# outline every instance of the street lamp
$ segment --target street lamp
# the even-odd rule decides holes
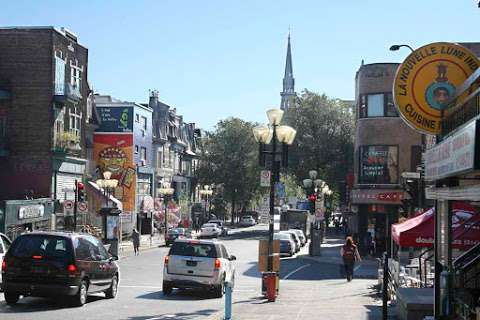
[[[280,125],[284,112],[283,110],[274,108],[267,111],[267,116],[269,121],[269,125],[258,126],[253,128],[253,134],[255,139],[259,145],[259,164],[264,167],[266,164],[266,155],[271,156],[270,199],[270,212],[268,247],[268,258],[267,271],[273,272],[273,239],[274,227],[273,223],[275,194],[275,184],[279,182],[280,166],[288,167],[288,145],[292,144],[295,138],[296,130],[286,125]],[[277,143],[278,141],[282,147],[280,151],[278,150]],[[266,148],[272,142],[270,151]]]
[[[175,191],[173,187],[172,189],[169,182],[165,182],[163,184],[162,182],[162,187],[158,189],[158,192],[163,196],[165,209],[164,218],[164,223],[165,227],[164,228],[164,234],[165,244],[167,240],[167,227],[168,223],[167,218],[167,213],[168,201]]]
[[[391,51],[398,51],[401,47],[405,47],[409,48],[413,53],[414,49],[410,46],[405,44],[400,44],[402,45],[393,45],[388,49]]]
[[[104,171],[103,174],[104,179],[99,179],[95,182],[99,187],[103,189],[104,195],[106,198],[106,207],[109,207],[109,201],[110,195],[114,193],[114,191],[117,187],[119,182],[117,179],[111,179],[112,172],[108,171]]]
[[[204,187],[203,189],[199,191],[200,195],[205,197],[204,216],[205,218],[207,215],[207,206],[209,198],[213,193],[213,191],[209,185],[204,185]],[[210,219],[210,209],[208,212],[208,219]]]

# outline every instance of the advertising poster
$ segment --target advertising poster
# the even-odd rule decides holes
[[[393,146],[378,145],[376,146],[364,146],[360,147],[360,174],[359,179],[361,184],[394,184],[398,183],[398,146]]]
[[[136,181],[135,166],[133,158],[133,134],[95,133],[94,138],[94,158],[97,164],[100,174],[109,170],[112,174],[111,179],[117,179],[119,182],[117,189],[115,191],[115,197],[121,201],[123,205],[123,211],[126,213],[132,213],[135,209],[135,193]]]
[[[97,107],[97,111],[100,117],[101,121],[100,127],[97,130],[97,132],[133,132],[133,107]]]
[[[120,217],[118,216],[108,216],[106,217],[107,221],[107,239],[110,240],[116,239],[118,238],[119,222]]]

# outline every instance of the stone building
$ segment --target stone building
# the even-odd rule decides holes
[[[421,165],[422,143],[422,135],[411,128],[400,118],[393,101],[392,90],[396,70],[399,64],[393,63],[378,63],[362,65],[356,73],[355,83],[356,111],[356,124],[354,158],[354,185],[350,195],[353,214],[350,218],[350,224],[353,233],[357,233],[361,245],[365,245],[368,231],[375,240],[378,252],[384,252],[389,242],[389,226],[398,219],[399,212],[403,211],[403,201],[409,197],[404,188],[401,176],[403,172],[417,172],[417,166]]]
[[[61,204],[65,199],[74,199],[74,180],[83,181],[86,165],[86,132],[90,124],[96,122],[92,118],[92,113],[87,110],[87,100],[90,90],[87,83],[88,67],[88,49],[79,43],[76,35],[68,30],[51,27],[12,27],[0,29],[0,182],[0,199],[50,198],[55,200],[55,212],[62,211]]]

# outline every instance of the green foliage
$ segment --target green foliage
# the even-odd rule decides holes
[[[297,130],[297,136],[290,150],[290,159],[289,170],[296,178],[298,183],[302,186],[302,180],[308,177],[308,171],[314,169],[318,171],[318,178],[325,180],[332,190],[338,190],[338,182],[345,180],[346,173],[353,167],[354,117],[351,104],[337,99],[330,99],[324,94],[319,94],[305,90],[299,98],[299,106],[288,110],[284,117],[286,123]]]
[[[306,197],[304,190],[298,182],[296,178],[296,177],[291,174],[282,174],[281,177],[281,182],[285,185],[285,189],[286,197],[296,197],[302,199]]]
[[[244,204],[253,199],[259,188],[259,183],[258,148],[253,136],[252,129],[256,124],[232,117],[218,122],[213,132],[206,133],[202,138],[200,143],[201,155],[197,176],[200,184],[213,184],[217,185],[215,193],[220,194],[222,199],[241,204]]]

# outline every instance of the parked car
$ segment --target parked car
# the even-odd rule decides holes
[[[225,225],[223,221],[218,219],[213,219],[215,220],[209,220],[208,223],[213,223],[217,224],[220,229],[222,230],[222,235],[224,236],[228,235],[228,229]]]
[[[295,232],[291,232],[286,230],[282,231],[279,232],[282,233],[286,234],[290,236],[294,243],[295,253],[299,251],[300,251],[301,245],[301,243],[298,237]]]
[[[162,290],[165,295],[171,294],[173,288],[200,288],[214,291],[215,297],[223,297],[225,282],[228,281],[233,284],[235,279],[235,267],[234,263],[236,256],[229,255],[225,247],[222,243],[215,240],[194,240],[178,239],[172,246],[167,256],[164,257],[163,281]]]
[[[307,240],[302,230],[298,229],[290,229],[287,231],[292,231],[296,233],[299,238],[301,242],[301,246],[304,247],[307,241]]]
[[[241,226],[254,226],[256,223],[255,219],[251,216],[245,216],[241,217],[239,224]]]
[[[0,233],[0,265],[2,264],[4,256],[8,250],[11,244],[11,240],[5,235],[6,234]],[[2,286],[2,280],[1,271],[0,273],[0,292],[3,291]]]
[[[200,234],[199,236],[200,238],[211,237],[217,237],[221,236],[222,232],[222,231],[218,226],[217,224],[213,223],[205,223],[207,224],[203,224],[200,230]]]
[[[192,235],[191,230],[184,228],[174,228],[169,230],[168,229],[165,241],[167,246],[171,245],[176,240],[182,238],[192,238]]]
[[[119,268],[115,261],[118,257],[112,257],[98,239],[87,234],[60,232],[33,232],[17,237],[6,254],[2,263],[2,270],[4,297],[7,304],[14,304],[18,301],[20,296],[32,296],[49,297],[68,296],[74,306],[81,306],[86,303],[87,295],[91,293],[104,292],[107,298],[113,298],[117,295],[119,279]]]
[[[295,251],[295,245],[290,235],[289,234],[281,233],[275,233],[273,238],[275,239],[273,240],[280,240],[280,256],[288,256],[290,257],[294,255]]]

